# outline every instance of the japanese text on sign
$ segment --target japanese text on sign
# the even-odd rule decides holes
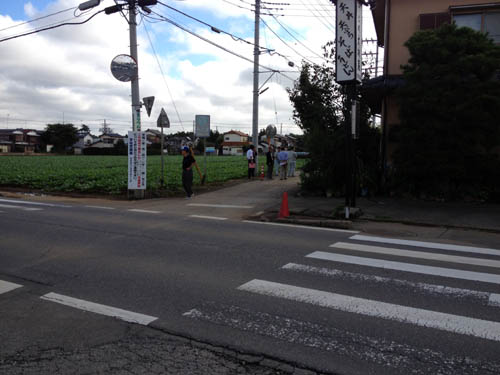
[[[128,165],[128,189],[133,190],[137,189],[141,190],[146,189],[146,177],[147,155],[146,133],[138,131],[137,132],[129,131],[128,134],[128,156],[129,160]]]
[[[361,81],[362,63],[361,57],[362,35],[362,4],[357,0],[337,0],[336,17],[336,81],[340,83],[346,83],[350,82]]]

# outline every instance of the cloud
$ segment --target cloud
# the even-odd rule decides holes
[[[116,132],[124,133],[131,128],[130,84],[114,80],[109,68],[112,57],[129,51],[128,25],[119,12],[111,15],[100,14],[85,24],[64,27],[0,43],[0,127],[4,127],[8,116],[10,125],[38,128],[43,128],[45,123],[61,122],[64,113],[65,122],[86,123],[96,132],[104,118]],[[156,119],[162,107],[168,112],[172,125],[171,131],[191,129],[195,114],[210,114],[213,125],[224,131],[234,127],[250,132],[252,119],[253,66],[253,46],[233,39],[229,35],[213,33],[209,28],[172,13],[157,5],[154,10],[175,19],[197,34],[249,59],[246,61],[164,22],[148,23],[144,19],[138,29],[140,89],[141,97],[154,95],[156,99],[150,119],[143,110],[144,128],[156,126]],[[295,79],[301,59],[319,60],[311,50],[321,54],[321,46],[333,38],[325,24],[334,20],[318,22],[315,17],[283,17],[277,18],[302,44],[283,31],[277,21],[267,15],[263,18],[274,31],[279,33],[285,44],[270,31],[262,27],[260,44],[281,53],[272,56],[267,53],[260,55],[263,72],[269,68],[287,71],[286,75]],[[191,0],[174,4],[187,12],[253,42],[253,13],[220,0]],[[284,123],[284,130],[298,133],[298,128],[292,125],[292,108],[285,89],[294,83],[277,73],[265,86],[270,88],[261,97],[259,122],[262,127],[272,123]],[[55,0],[43,9],[38,9],[30,2],[25,2],[24,8],[27,18],[34,18],[79,5],[77,0]],[[75,17],[72,11],[0,32],[0,38]],[[23,20],[14,20],[7,14],[0,14],[0,29],[23,22]],[[154,55],[143,25],[146,25],[158,56]],[[78,22],[84,20],[97,10],[93,10],[73,20]],[[268,71],[260,74],[261,85],[270,75]],[[292,69],[287,61],[294,61],[297,65]],[[105,1],[98,10],[113,3]],[[309,10],[301,6],[304,15]],[[158,61],[165,75],[160,72]]]

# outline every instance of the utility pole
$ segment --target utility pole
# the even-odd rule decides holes
[[[253,102],[252,125],[252,140],[255,147],[257,156],[258,156],[258,132],[259,100],[259,63],[260,51],[259,47],[260,35],[260,0],[255,0],[255,20],[254,43],[254,55],[253,88]],[[256,168],[258,171],[258,157],[256,159]]]

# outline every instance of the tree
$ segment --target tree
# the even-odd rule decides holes
[[[325,65],[319,66],[305,63],[302,68],[300,76],[293,88],[288,91],[290,99],[294,106],[294,118],[297,124],[304,132],[304,149],[309,152],[309,158],[304,168],[301,177],[302,187],[307,190],[320,190],[324,192],[331,190],[338,194],[343,194],[345,190],[346,172],[346,159],[344,122],[346,117],[345,97],[340,86],[335,83],[333,67]],[[370,127],[368,120],[369,115],[367,106],[363,105],[360,127],[360,139],[355,143],[357,147],[355,156],[358,172],[357,188],[364,187],[372,191],[376,190],[377,172],[377,155],[378,130]],[[331,50],[328,55],[332,54]]]
[[[90,129],[86,124],[82,124],[81,128],[77,131],[84,133],[90,133]]]
[[[460,28],[455,25],[444,25],[441,29],[417,32],[405,44],[410,53],[409,63],[403,67],[405,86],[398,92],[401,124],[393,132],[397,148],[393,155],[395,187],[414,194],[453,199],[467,195],[492,196],[500,191],[500,163],[496,149],[500,144],[500,81],[494,77],[500,64],[500,49],[484,34],[468,28]]]
[[[42,137],[45,144],[53,145],[53,152],[60,153],[65,152],[67,148],[72,146],[77,140],[78,142],[77,129],[74,125],[70,124],[48,124]]]

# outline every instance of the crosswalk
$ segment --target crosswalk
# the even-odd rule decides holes
[[[487,248],[395,239],[355,234],[346,241],[336,242],[325,248],[305,255],[301,262],[288,262],[275,271],[276,280],[258,278],[246,281],[235,289],[248,299],[256,299],[254,306],[259,306],[257,298],[267,298],[266,305],[279,304],[283,301],[308,307],[311,312],[315,309],[330,310],[337,313],[350,314],[358,320],[366,318],[369,325],[375,319],[391,324],[419,329],[431,330],[433,336],[445,341],[452,334],[467,340],[483,340],[500,346],[500,250]],[[227,326],[244,331],[249,331],[290,343],[339,352],[352,350],[354,346],[363,347],[370,352],[370,358],[375,359],[383,351],[391,352],[394,345],[402,345],[407,352],[418,350],[404,342],[394,342],[381,337],[377,338],[342,329],[333,320],[330,327],[313,320],[295,319],[293,312],[287,317],[282,313],[274,315],[268,309],[261,311],[257,308],[219,304],[209,301],[184,313],[184,317],[208,323]],[[423,307],[405,304],[401,298],[391,297],[392,292],[401,295],[418,297],[415,301],[440,300],[434,307],[427,301]],[[376,289],[386,291],[387,297],[381,293],[368,296],[366,290]],[[340,342],[339,336],[351,338]],[[370,346],[370,341],[377,341],[377,346]],[[462,308],[453,309],[454,303]],[[453,361],[442,357],[441,361]],[[324,332],[334,332],[330,336]],[[490,366],[500,366],[498,362]]]

